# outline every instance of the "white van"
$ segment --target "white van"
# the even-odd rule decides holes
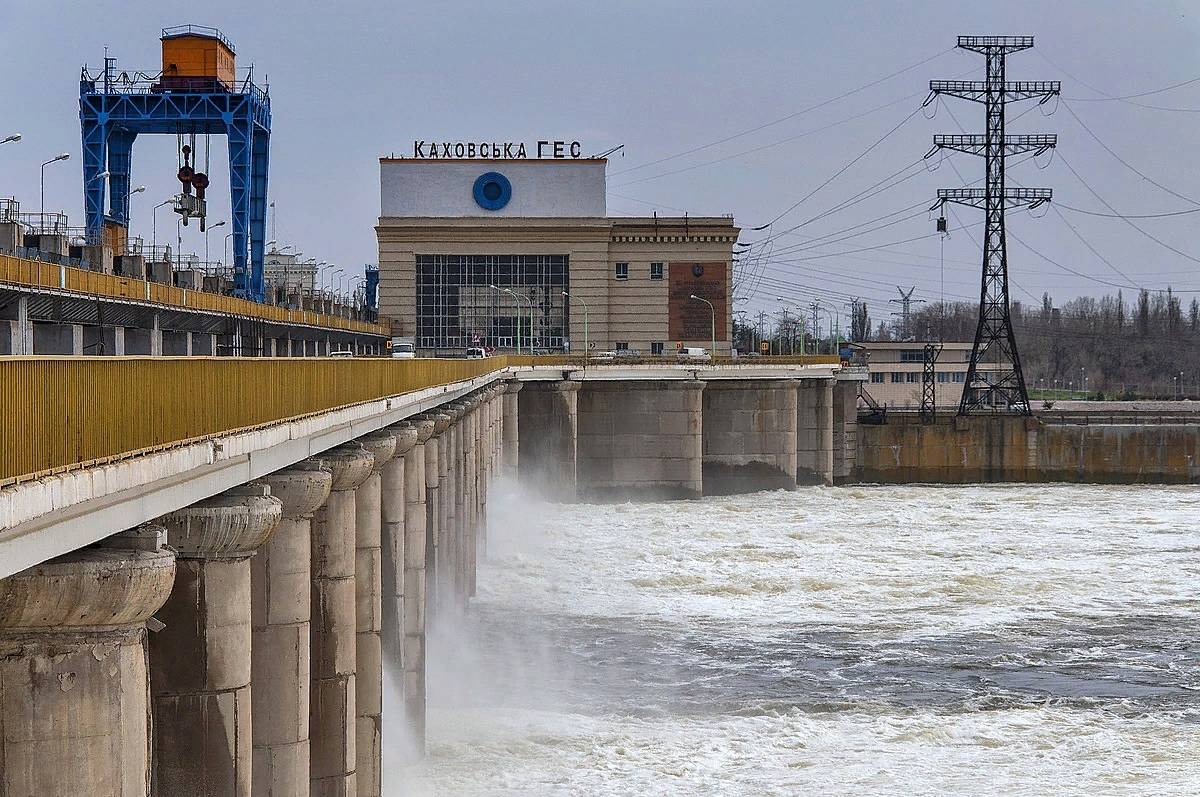
[[[391,358],[411,359],[415,358],[415,345],[410,341],[399,341],[393,340],[391,348]]]
[[[471,347],[466,349],[466,359],[481,359],[486,358],[487,355],[485,350],[480,347]]]
[[[680,360],[688,360],[692,361],[709,359],[709,355],[708,351],[700,347],[682,347],[677,352],[677,358]]]

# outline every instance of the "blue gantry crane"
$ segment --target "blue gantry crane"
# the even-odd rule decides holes
[[[175,134],[179,138],[226,134],[228,141],[230,181],[234,295],[262,302],[265,296],[263,261],[271,118],[269,91],[254,85],[252,71],[239,78],[233,45],[218,29],[192,25],[162,29],[162,71],[158,73],[116,71],[115,60],[106,56],[103,71],[93,75],[84,66],[80,83],[80,108],[87,235],[90,241],[124,240],[129,224],[129,184],[133,143],[139,134]],[[179,174],[183,189],[174,208],[185,220],[196,215],[204,227],[204,190],[210,180],[187,159],[194,148],[187,146]]]

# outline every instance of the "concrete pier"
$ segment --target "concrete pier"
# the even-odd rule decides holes
[[[808,379],[802,381],[798,391],[797,430],[797,483],[833,485],[834,469],[833,442],[833,403],[834,379]]]
[[[210,797],[249,797],[251,788],[252,745],[250,557],[267,541],[282,517],[282,505],[265,484],[251,482],[162,517],[158,522],[167,530],[167,543],[177,551],[176,576],[171,594],[157,616],[167,627],[151,636],[149,650],[154,737],[153,794],[167,797],[182,794]]]
[[[333,479],[319,459],[309,459],[263,478],[282,505],[282,517],[274,534],[251,560],[253,756],[253,794],[257,797],[287,797],[309,794],[310,640],[311,592],[311,515],[328,497]]]
[[[130,534],[115,535],[100,546],[85,548],[35,566],[0,581],[0,795],[86,795],[98,797],[146,797],[150,788],[148,679],[145,645],[145,624],[169,597],[174,576],[174,556],[160,545],[165,535],[161,528],[144,526]]]
[[[695,380],[647,380],[635,382],[588,382],[578,393],[578,494],[587,500],[660,499],[699,498],[704,492],[702,436],[705,382]]]
[[[793,489],[797,482],[797,464],[798,380],[711,380],[704,391],[703,412],[704,467],[703,482],[705,494],[723,495],[767,489]]]
[[[315,512],[312,521],[312,578],[310,736],[310,790],[313,797],[354,797],[356,786],[356,623],[355,600],[356,510],[355,491],[372,473],[375,458],[363,446],[352,442],[321,454],[332,475],[331,492],[325,504]]]
[[[522,482],[551,500],[566,502],[575,501],[577,486],[577,402],[581,383],[573,380],[525,383],[518,397],[518,424],[521,430],[519,438],[519,471]]]
[[[407,533],[408,495],[406,480],[407,466],[406,458],[418,441],[418,429],[410,422],[387,428],[397,441],[394,454],[381,472],[382,558],[381,646],[383,675],[382,716],[403,718],[405,707],[405,691],[404,629],[409,609],[405,603],[405,568]],[[383,739],[382,722],[379,729],[380,747],[379,767],[384,771],[404,762],[398,755],[388,760],[384,752],[390,747],[394,749],[403,743],[403,739]],[[381,776],[381,787],[386,785],[386,776]]]
[[[383,701],[382,640],[382,598],[383,562],[382,539],[382,472],[394,456],[397,444],[396,436],[385,430],[357,439],[374,456],[373,470],[355,493],[356,529],[355,573],[356,623],[356,797],[380,797],[381,720]]]
[[[501,398],[502,469],[504,474],[513,478],[517,477],[519,465],[519,405],[518,394],[522,387],[522,383],[515,381],[509,381],[504,384],[504,391]]]
[[[429,471],[436,473],[436,463],[429,465],[430,449],[436,451],[436,444],[429,444],[436,427],[432,417],[419,417],[412,421],[417,434],[415,446],[404,455],[405,479],[405,539],[403,565],[404,614],[403,623],[403,656],[405,718],[410,735],[409,752],[415,756],[423,753],[425,734],[425,666],[427,599],[427,564],[429,531],[429,505],[436,502],[428,499]]]
[[[834,483],[842,484],[853,480],[857,467],[858,441],[857,404],[859,381],[839,380],[835,382],[832,396],[833,406],[832,418],[833,478]]]

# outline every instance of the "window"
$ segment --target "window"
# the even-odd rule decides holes
[[[908,372],[906,375],[906,383],[917,383],[921,381],[921,374],[916,372]]]
[[[925,354],[923,349],[900,350],[900,362],[924,362],[925,358]]]
[[[884,373],[880,372],[870,373],[870,381],[877,384],[885,381],[884,377],[885,377]]]
[[[953,374],[953,381],[957,383],[965,383],[966,372],[957,372]]]
[[[950,374],[945,372],[937,372],[937,383],[945,383],[950,381]]]
[[[650,265],[650,280],[662,280],[664,277],[664,264],[661,262],[652,262]]]
[[[660,341],[655,341],[650,343],[650,353],[654,356],[658,356],[663,354],[664,344]]]
[[[628,279],[629,273],[629,264],[626,262],[619,262],[615,264],[615,278],[619,280],[624,280]]]
[[[891,383],[904,383],[904,376],[905,376],[903,372],[891,372]]]
[[[619,341],[614,343],[614,350],[619,351],[625,351],[629,349],[629,345],[628,342],[623,342]]]

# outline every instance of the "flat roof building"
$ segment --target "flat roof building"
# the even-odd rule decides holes
[[[869,341],[858,344],[868,353],[868,381],[862,386],[878,404],[897,409],[919,409],[921,402],[926,341]],[[942,408],[959,406],[969,365],[972,342],[944,342],[934,366],[935,378],[935,406]]]
[[[481,346],[513,350],[530,350],[583,353],[585,344],[594,351],[631,349],[643,354],[672,354],[679,346],[709,348],[715,331],[717,353],[729,353],[731,340],[732,250],[739,232],[732,217],[608,217],[604,158],[566,158],[531,159],[381,158],[381,213],[377,229],[380,268],[379,313],[392,321],[393,336],[412,337],[418,349],[425,353]]]

